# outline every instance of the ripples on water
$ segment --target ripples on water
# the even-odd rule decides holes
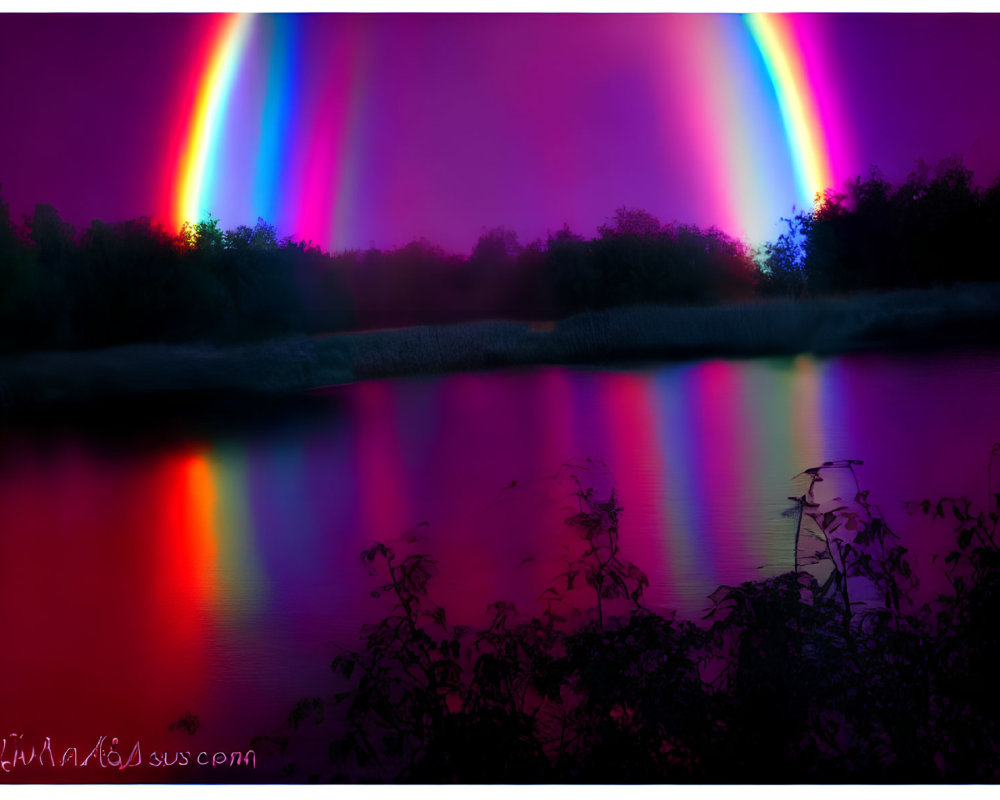
[[[231,749],[276,726],[299,697],[324,690],[336,643],[353,644],[360,624],[379,615],[357,553],[374,539],[430,551],[441,563],[435,589],[457,622],[476,623],[490,601],[508,599],[528,610],[558,572],[572,531],[562,523],[571,509],[571,472],[605,492],[615,484],[623,508],[623,553],[649,574],[648,605],[699,617],[715,587],[791,570],[795,520],[781,515],[797,488],[791,476],[828,459],[862,458],[861,481],[920,563],[948,544],[950,532],[904,514],[903,501],[948,495],[985,496],[990,445],[1000,438],[1000,355],[959,351],[938,355],[713,361],[626,370],[541,369],[361,383],[314,393],[306,411],[234,426],[225,409],[209,423],[166,417],[115,428],[9,428],[0,433],[0,605],[6,652],[0,664],[6,724],[31,739],[86,745],[105,731],[164,750],[193,745],[166,725],[190,709],[202,719],[199,741]],[[403,545],[408,530],[427,539]]]

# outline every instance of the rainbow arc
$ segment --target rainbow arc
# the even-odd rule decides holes
[[[403,76],[415,83],[401,89],[379,72],[381,62],[372,52],[420,42],[422,27],[345,17],[323,22],[323,40],[313,35],[316,22],[294,15],[260,17],[238,13],[221,17],[197,68],[198,79],[186,117],[182,152],[172,178],[170,223],[177,228],[213,213],[227,224],[251,222],[260,215],[294,238],[310,240],[324,247],[358,246],[364,219],[382,214],[409,214],[446,190],[434,186],[435,170],[415,157],[407,177],[388,173],[368,143],[384,125],[380,116],[408,91],[412,96],[427,88],[427,77]],[[687,126],[687,146],[703,166],[718,226],[755,244],[767,238],[793,203],[804,209],[834,183],[830,138],[829,78],[815,53],[809,57],[814,33],[802,16],[775,14],[697,16],[685,20],[663,17],[664,28],[684,26],[688,41],[683,58],[691,79],[673,79],[674,90],[664,96],[665,124]],[[513,118],[508,141],[518,141],[522,157],[546,164],[553,137],[544,130],[527,131]],[[677,50],[676,32],[669,45]]]
[[[806,207],[822,198],[822,193],[834,185],[829,154],[819,113],[801,51],[791,21],[782,15],[757,13],[745,16],[746,24],[762,55],[776,93],[796,179],[800,199]]]

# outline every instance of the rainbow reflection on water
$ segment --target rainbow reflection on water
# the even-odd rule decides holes
[[[1000,438],[1000,363],[994,354],[961,353],[930,357],[872,356],[699,362],[625,371],[542,369],[362,383],[325,390],[312,413],[281,426],[162,438],[155,444],[109,447],[96,432],[0,430],[0,607],[4,612],[5,658],[0,665],[6,713],[26,736],[84,740],[97,730],[169,750],[178,743],[166,726],[191,709],[226,750],[246,746],[249,736],[271,731],[300,697],[322,691],[337,644],[353,644],[361,624],[384,610],[357,555],[374,540],[431,553],[440,563],[433,591],[455,624],[480,622],[488,603],[504,598],[529,611],[560,570],[574,531],[563,523],[573,510],[571,473],[604,492],[615,486],[623,509],[623,553],[649,574],[648,605],[697,618],[714,588],[791,569],[794,520],[783,516],[795,473],[826,460],[862,458],[861,478],[918,561],[927,561],[940,540],[902,513],[902,501],[981,490],[989,445]]]

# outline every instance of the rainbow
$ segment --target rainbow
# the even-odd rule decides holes
[[[213,181],[220,138],[220,129],[224,120],[230,93],[252,24],[252,16],[242,14],[224,18],[212,47],[212,51],[199,86],[191,115],[185,146],[178,169],[173,218],[174,224],[179,228],[183,223],[200,221],[209,210],[204,207],[205,192]]]
[[[809,203],[819,203],[825,190],[833,186],[833,176],[821,119],[813,94],[810,80],[791,18],[773,14],[754,13],[744,17],[747,26],[762,56],[776,94],[792,160],[800,197],[808,207]]]
[[[386,234],[433,239],[444,224],[465,225],[471,238],[483,224],[509,224],[502,218],[477,217],[455,208],[455,195],[467,189],[468,164],[449,161],[462,147],[441,147],[427,131],[435,121],[401,114],[397,109],[433,107],[456,120],[455,111],[442,102],[441,73],[434,73],[435,25],[462,26],[483,38],[483,24],[467,18],[428,22],[426,17],[222,15],[194,60],[195,78],[184,101],[179,151],[168,178],[169,221],[175,229],[214,213],[228,226],[264,217],[283,234],[331,249],[404,243],[385,240]],[[715,225],[754,244],[772,238],[793,204],[809,209],[844,167],[845,128],[835,108],[830,61],[822,46],[822,23],[801,14],[663,15],[651,27],[663,53],[658,72],[629,102],[660,107],[664,144],[658,167],[667,180],[688,161],[697,165],[698,184],[679,192],[692,198],[683,221]],[[518,206],[541,227],[572,221],[574,197],[622,189],[589,183],[593,165],[564,145],[575,129],[566,119],[571,106],[522,105],[534,79],[552,70],[560,55],[536,49],[516,63],[477,63],[477,85],[496,99],[497,115],[489,117],[477,110],[498,147],[488,158],[511,167],[489,191]],[[571,16],[523,25],[526,32],[583,23]],[[412,69],[401,75],[391,56],[413,52]],[[608,36],[632,23],[617,16],[609,21]],[[637,203],[626,195],[609,197],[608,205]],[[501,17],[496,24],[510,26],[518,21]]]

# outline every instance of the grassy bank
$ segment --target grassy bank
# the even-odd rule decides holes
[[[960,345],[989,347],[1000,344],[1000,285],[981,285],[933,291],[906,291],[833,299],[787,300],[718,307],[635,307],[582,314],[557,322],[551,331],[534,329],[528,324],[496,321],[346,334],[314,338],[299,336],[231,347],[147,344],[85,351],[37,353],[0,359],[0,408],[7,410],[63,406],[142,397],[219,392],[285,394],[362,379],[542,364],[600,364],[713,357],[749,357],[809,353],[827,355],[873,350],[930,349]]]

